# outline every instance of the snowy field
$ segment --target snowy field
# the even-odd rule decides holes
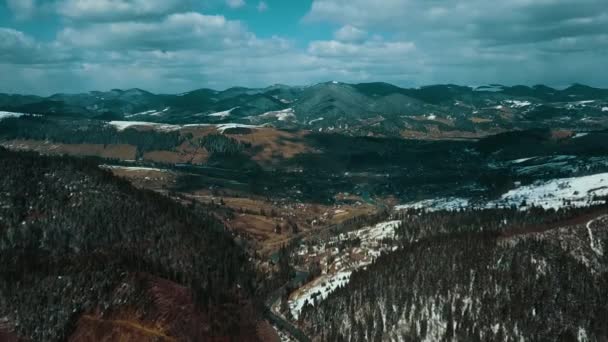
[[[287,109],[276,111],[272,111],[256,116],[259,118],[267,119],[272,118],[274,118],[280,121],[284,121],[291,120],[295,119],[295,111],[291,108],[287,108]]]
[[[133,127],[150,127],[158,130],[165,131],[172,131],[180,129],[181,127],[177,125],[164,124],[160,123],[156,123],[141,121],[110,121],[109,124],[115,128],[120,131]]]
[[[320,252],[324,252],[336,259],[330,265],[333,270],[331,273],[324,273],[316,279],[300,288],[292,296],[289,301],[290,310],[294,318],[298,318],[302,308],[306,302],[312,305],[325,299],[328,295],[339,287],[348,284],[351,275],[353,271],[371,264],[387,247],[381,244],[382,240],[394,237],[395,229],[399,226],[400,222],[399,220],[382,222],[372,226],[341,234],[337,237],[332,238],[328,244],[324,244],[314,249]],[[337,248],[333,246],[336,242],[356,239],[360,239],[361,243],[357,247],[344,249],[340,253]],[[328,265],[322,262],[323,269],[326,270]]]
[[[104,165],[106,164],[98,166],[101,168],[108,169],[118,169],[128,171],[145,171],[166,172],[170,172],[169,170],[165,169],[156,168],[144,167],[133,167],[114,165]]]
[[[231,115],[231,112],[240,107],[235,107],[228,110],[214,113],[208,114],[208,116],[212,117],[216,117],[225,118]]]
[[[546,209],[557,209],[565,207],[581,207],[599,203],[594,203],[594,197],[599,196],[608,196],[608,173],[601,173],[595,175],[557,179],[541,182],[537,182],[531,185],[523,186],[513,189],[502,195],[500,199],[488,202],[486,207],[509,207],[513,205],[519,206],[524,202],[529,206],[540,206]]]
[[[514,206],[524,209],[534,206],[557,210],[561,208],[572,207],[581,207],[603,203],[594,199],[597,197],[608,196],[608,172],[594,175],[556,179],[536,182],[530,185],[520,186],[505,193],[498,199],[484,203],[469,205],[470,199],[450,197],[424,200],[396,206],[395,210],[416,209],[426,209],[430,211],[449,210],[457,210],[465,208],[508,208]]]
[[[218,125],[210,124],[193,124],[177,125],[158,123],[149,122],[141,121],[110,121],[109,124],[114,127],[120,131],[133,127],[150,127],[156,130],[163,131],[175,131],[184,128],[202,127],[215,126],[219,132],[223,133],[226,129],[243,127],[241,128],[259,128],[264,126],[247,125],[235,123],[217,124]]]
[[[16,112],[0,111],[0,120],[8,118],[16,118],[24,116],[40,116],[39,114],[35,114],[21,113]]]

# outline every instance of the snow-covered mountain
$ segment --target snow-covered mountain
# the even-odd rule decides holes
[[[306,87],[294,87],[278,85],[258,89],[235,87],[221,91],[201,89],[175,95],[155,94],[139,89],[100,91],[78,94],[56,94],[49,97],[0,94],[0,110],[11,112],[36,113],[48,115],[95,118],[103,120],[131,120],[181,124],[198,123],[268,123],[278,127],[344,132],[353,134],[402,136],[408,138],[431,137],[437,138],[448,137],[471,138],[513,129],[543,126],[580,129],[608,127],[605,116],[608,111],[608,90],[589,87],[577,84],[562,90],[540,85],[532,87],[492,85],[473,88],[453,85],[436,85],[408,89],[385,83],[350,84],[338,82],[325,82]]]

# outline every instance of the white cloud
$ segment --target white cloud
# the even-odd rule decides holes
[[[303,26],[326,22],[337,28],[331,39],[308,42],[296,42],[284,37],[259,38],[244,23],[221,16],[189,12],[195,0],[72,0],[24,1],[8,0],[16,14],[21,10],[24,18],[42,13],[60,13],[63,18],[57,22],[63,25],[52,42],[40,41],[14,29],[0,28],[0,91],[41,92],[78,92],[97,89],[141,87],[158,92],[178,92],[203,87],[223,88],[235,85],[260,86],[274,83],[305,84],[334,79],[347,82],[384,81],[409,86],[439,83],[477,84],[498,82],[506,84],[521,83],[567,84],[577,82],[606,85],[602,69],[608,49],[608,32],[597,34],[597,25],[608,19],[607,9],[596,5],[606,0],[577,0],[577,6],[557,6],[561,4],[572,5],[574,0],[520,0],[497,3],[474,0],[467,2],[452,0],[314,0]],[[225,0],[213,0],[217,8],[225,8]],[[256,8],[263,8],[261,0]]]
[[[126,50],[154,50],[171,51],[189,49],[197,49],[201,50],[216,49],[221,50],[242,45],[253,39],[253,35],[246,30],[240,22],[227,20],[223,15],[205,15],[195,12],[171,14],[159,22],[136,21],[105,23],[94,24],[80,28],[65,28],[59,35],[59,40],[67,44],[83,47],[96,47],[105,49]]]
[[[558,38],[599,34],[606,34],[608,25],[608,7],[605,0],[522,0],[497,2],[481,0],[462,1],[458,0],[427,1],[421,0],[314,0],[305,18],[309,22],[328,22],[346,25],[352,25],[362,29],[378,29],[420,37],[436,33],[459,32],[462,39],[476,39],[488,45],[544,41]]]
[[[337,57],[360,58],[374,58],[378,60],[391,59],[398,59],[403,58],[415,51],[416,47],[414,43],[410,42],[388,42],[380,40],[376,41],[373,40],[364,42],[360,44],[331,40],[329,41],[314,41],[310,43],[308,51],[311,55],[323,57]]]
[[[245,4],[246,4],[244,0],[226,0],[226,4],[231,8],[239,8],[245,6]]]
[[[19,31],[9,28],[0,28],[0,63],[25,64],[43,64],[58,63],[64,61],[70,60],[71,58],[66,48],[57,43],[42,43],[38,42],[33,38]]]
[[[364,40],[367,36],[367,32],[350,25],[343,26],[335,32],[334,31],[334,36],[337,40],[347,42],[354,42]]]
[[[104,21],[127,20],[141,18],[156,17],[164,15],[189,8],[190,1],[186,0],[58,0],[55,4],[55,9],[59,14],[74,20],[85,21]]]
[[[264,12],[268,10],[268,6],[266,2],[264,1],[260,1],[257,6],[258,13],[259,12]]]

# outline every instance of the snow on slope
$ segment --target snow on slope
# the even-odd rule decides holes
[[[275,118],[279,120],[280,121],[284,121],[288,120],[295,119],[295,112],[292,108],[288,108],[286,109],[277,111],[273,111],[267,112],[258,116],[260,118]]]
[[[305,285],[292,295],[289,304],[292,315],[297,319],[306,301],[311,305],[326,298],[332,292],[340,286],[345,286],[349,281],[353,271],[371,264],[384,251],[388,248],[393,249],[394,247],[383,245],[382,240],[393,238],[400,221],[399,220],[381,222],[376,225],[345,233],[331,239],[328,244],[324,244],[320,246],[315,246],[316,250],[325,252],[326,256],[330,256],[335,260],[329,265],[321,265],[323,270],[332,269],[331,273],[325,272],[313,281]],[[345,248],[341,251],[335,247],[336,242],[359,239],[361,243],[356,247]],[[301,250],[299,254],[306,254],[306,250]]]
[[[531,160],[536,158],[538,157],[529,157],[527,158],[523,158],[510,161],[510,163],[514,164],[518,164],[523,163],[529,160]]]
[[[0,111],[0,120],[4,119],[5,118],[13,118],[20,117],[24,115],[23,113],[18,113],[10,112]]]
[[[263,126],[249,125],[233,123],[226,123],[228,124],[223,124],[217,125],[217,130],[223,134],[226,129],[237,128],[259,128]]]
[[[449,211],[458,210],[469,206],[469,200],[464,198],[452,197],[443,198],[429,199],[396,206],[395,209],[397,210],[414,209],[426,209],[430,211],[436,211],[445,210]]]
[[[193,124],[177,125],[158,123],[149,122],[141,121],[110,121],[109,124],[114,127],[118,130],[121,131],[131,127],[149,127],[161,131],[173,131],[185,128],[215,126],[219,132],[223,133],[226,129],[233,128],[259,128],[264,126],[247,125],[234,123],[218,124],[219,125],[209,124]]]
[[[294,318],[298,319],[300,313],[306,302],[314,306],[315,301],[319,302],[327,298],[328,295],[339,287],[344,286],[349,282],[352,271],[342,271],[331,275],[326,274],[319,277],[301,289],[302,293],[297,299],[290,301],[289,306],[292,314]]]
[[[132,114],[125,115],[125,118],[131,118],[139,116],[160,116],[167,112],[168,110],[169,112],[170,107],[167,107],[160,111],[158,110],[150,110],[136,113]]]
[[[456,210],[464,208],[474,208],[478,209],[489,208],[509,208],[513,206],[519,207],[523,210],[532,206],[558,210],[567,207],[581,207],[604,203],[600,201],[596,201],[595,197],[608,196],[608,172],[594,175],[554,179],[546,181],[538,181],[532,184],[515,188],[503,194],[499,199],[482,203],[471,205],[469,199],[451,197],[431,199],[396,206],[395,210],[414,209],[425,209],[429,211],[448,210]]]
[[[131,127],[140,126],[146,126],[161,130],[168,131],[177,130],[181,127],[177,125],[164,124],[140,121],[110,121],[109,124],[113,126],[118,130],[121,131]]]
[[[528,101],[510,100],[506,100],[503,102],[511,104],[511,108],[522,108],[528,106],[530,106],[532,103]]]
[[[110,165],[104,164],[99,166],[100,168],[111,169],[118,169],[128,171],[147,171],[166,172],[170,172],[169,170],[165,169],[156,168],[144,167],[134,167],[115,165]]]
[[[228,110],[214,113],[208,114],[207,116],[213,117],[217,117],[224,118],[230,116],[231,112],[239,107],[238,106]]]
[[[22,113],[14,112],[0,111],[0,120],[7,118],[16,118],[24,116],[41,116],[40,114],[36,114]]]
[[[503,206],[508,207],[512,205],[518,206],[525,201],[528,206],[541,206],[546,209],[552,208],[557,209],[570,206],[575,207],[580,207],[592,204],[594,196],[608,196],[608,172],[594,175],[557,179],[541,182],[537,182],[533,184],[513,189],[502,195],[500,199],[488,202],[487,207]]]
[[[311,125],[315,122],[321,121],[325,119],[322,117],[319,118],[315,118],[317,119],[310,120],[308,124]]]

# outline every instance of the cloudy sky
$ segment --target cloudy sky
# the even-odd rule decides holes
[[[404,86],[417,86],[438,83],[477,85],[491,83],[565,86],[575,82],[608,88],[608,8],[606,0],[373,0],[15,0],[0,0],[0,92],[44,94],[138,87],[157,92],[173,93],[205,87],[221,89],[235,85],[257,87],[278,83],[301,85],[330,80],[349,82],[385,81]]]

